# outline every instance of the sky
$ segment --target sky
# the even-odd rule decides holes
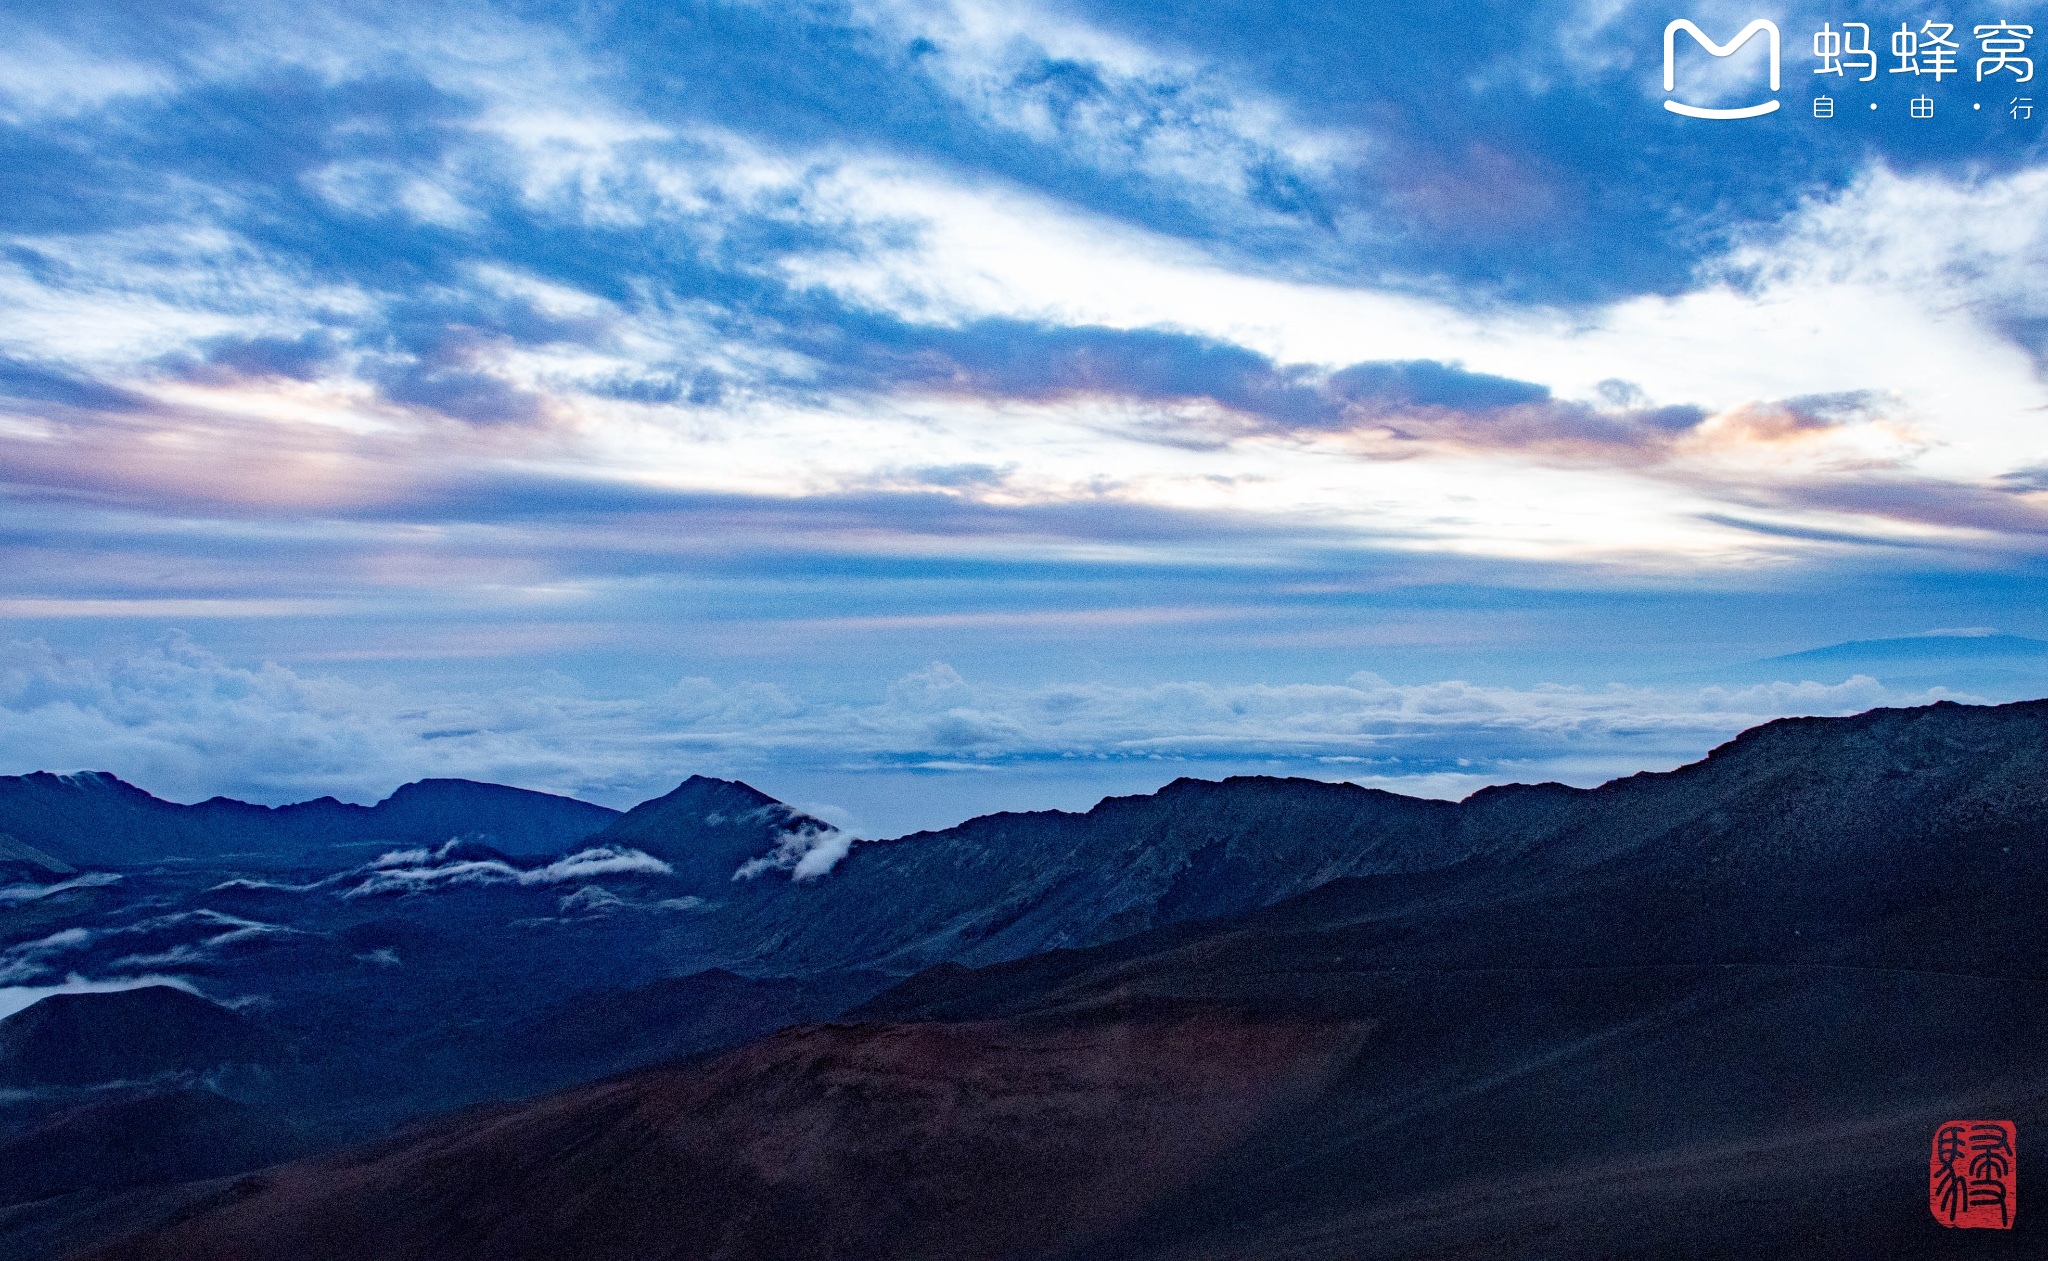
[[[2048,4],[1655,7],[1621,0],[1432,6],[879,0],[852,4],[207,2],[144,5],[0,5],[0,771],[104,769],[172,799],[375,800],[412,778],[458,774],[629,805],[699,773],[739,778],[867,836],[944,825],[989,809],[1072,808],[1188,775],[1295,773],[1451,798],[1509,779],[1581,783],[1679,764],[1770,717],[2048,693],[2048,669],[1973,673],[1957,642],[2048,636],[2048,150],[2010,28],[2048,28]],[[1764,35],[1719,58],[1681,31],[1664,90],[1663,32],[1679,16],[1723,42],[1760,16],[1781,29],[1781,89],[1770,90]],[[1909,637],[1929,645],[1922,668],[1836,657],[1754,664],[1836,643]],[[1814,52],[1823,24],[1874,50],[1837,73]],[[1741,121],[1680,117],[1668,103],[1780,109]]]

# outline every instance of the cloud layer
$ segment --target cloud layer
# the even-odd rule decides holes
[[[1782,114],[1750,128],[1695,126],[1660,109],[1659,15],[1637,5],[1475,3],[1458,9],[937,3],[442,3],[13,7],[0,88],[0,611],[25,645],[5,662],[0,747],[15,766],[102,765],[169,792],[374,793],[424,773],[464,773],[627,800],[692,770],[929,771],[1093,761],[1358,758],[1359,775],[1463,776],[1459,766],[1606,766],[1632,740],[1653,760],[1759,718],[1926,694],[1604,690],[1594,669],[1547,693],[1519,609],[1554,602],[1553,641],[1618,646],[1648,627],[1674,670],[1703,626],[1737,657],[1774,651],[1821,606],[1883,634],[1992,620],[2038,634],[2048,531],[2042,170],[2037,147],[1975,84],[1948,84],[1938,127],[1850,97],[1832,130],[1810,116],[1803,64]],[[1359,675],[1358,642],[1413,637],[1426,605],[1440,669],[1397,686]],[[1713,625],[1726,591],[1753,597],[1743,632]],[[1786,12],[1787,49],[1827,13]],[[220,655],[149,646],[180,629]],[[1306,616],[1317,591],[1350,601]]]
[[[1398,686],[1367,672],[1333,684],[976,685],[942,662],[895,679],[866,703],[808,698],[781,687],[686,680],[639,699],[601,700],[534,687],[495,692],[423,694],[302,676],[285,668],[238,669],[184,643],[104,664],[44,654],[41,670],[16,670],[0,703],[0,762],[7,770],[91,765],[176,798],[220,787],[271,803],[329,794],[375,800],[402,782],[433,775],[476,778],[630,804],[697,772],[800,784],[809,773],[974,775],[1119,763],[1156,767],[1156,778],[1224,773],[1248,764],[1455,796],[1488,782],[1562,777],[1577,782],[1690,759],[1746,727],[1784,715],[1850,713],[1884,704],[1919,704],[1957,694],[1939,688],[1898,690],[1862,674],[1831,683],[1795,680],[1748,686],[1484,686],[1460,681]],[[361,895],[470,881],[542,884],[613,874],[661,874],[663,864],[641,853],[590,850],[532,870],[498,860],[402,851],[377,859],[350,888]],[[802,877],[830,870],[852,834],[833,832],[799,838],[760,864]]]

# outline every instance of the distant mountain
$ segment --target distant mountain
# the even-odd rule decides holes
[[[682,892],[710,897],[727,894],[737,871],[749,861],[770,855],[786,843],[800,844],[835,829],[743,783],[693,775],[670,793],[635,806],[588,840],[593,844],[638,849],[672,864]]]
[[[2000,633],[1942,634],[1850,642],[1764,659],[1764,663],[1855,663],[1884,661],[1915,664],[1932,660],[1971,660],[2048,659],[2048,641]]]
[[[1301,779],[1238,777],[1219,782],[1180,779],[1149,795],[1106,799],[1085,813],[1053,811],[988,815],[945,830],[857,844],[826,879],[807,884],[764,880],[728,886],[736,949],[754,967],[788,973],[822,968],[909,971],[944,961],[982,963],[1111,940],[1155,926],[1246,911],[1344,876],[1431,868],[1463,858],[1477,842],[1460,834],[1458,806],[1349,785]]]
[[[440,847],[454,834],[513,856],[606,846],[645,852],[671,865],[668,897],[696,896],[717,905],[701,938],[703,963],[785,975],[816,970],[907,972],[945,960],[981,963],[1124,936],[1156,925],[1244,911],[1342,876],[1439,866],[1463,856],[1477,841],[1460,834],[1455,807],[1342,784],[1245,776],[1218,783],[1181,779],[1152,795],[1109,799],[1087,812],[1004,813],[890,841],[851,842],[827,824],[742,783],[699,776],[623,814],[570,799],[460,780],[420,780],[370,808],[324,799],[274,809],[220,798],[190,806],[164,802],[106,773],[38,774],[0,779],[0,827],[74,865],[136,866],[173,858],[274,866],[361,861],[377,848]],[[850,849],[823,880],[791,879],[798,858],[820,844]],[[251,895],[235,900],[245,908],[276,900]]]
[[[1795,683],[1810,681],[1833,685],[1857,675],[1869,676],[1894,689],[1916,692],[1939,687],[1996,700],[2031,698],[2048,693],[2048,641],[2001,633],[1956,633],[1847,642],[1738,664],[1689,671],[1666,677],[1665,682],[1745,686],[1778,682]]]
[[[302,846],[381,843],[437,845],[455,838],[482,840],[512,856],[558,854],[577,846],[621,817],[619,811],[571,798],[465,779],[424,779],[400,786],[392,795],[370,807],[341,803],[330,797],[276,808],[275,817],[286,832],[297,837]]]
[[[2048,701],[1991,708],[1952,705],[1770,723],[1680,770],[1578,790],[1547,786],[1491,790],[1456,806],[1313,797],[1283,782],[1165,793],[1111,810],[1185,856],[1223,803],[1274,799],[1320,806],[1243,842],[1310,846],[1298,829],[1366,816],[1358,842],[1398,849],[1435,837],[1455,859],[1339,879],[1259,910],[988,965],[932,968],[857,1009],[858,1023],[794,1028],[708,1060],[659,1066],[482,1115],[449,1117],[393,1142],[272,1169],[176,1221],[93,1254],[104,1259],[581,1257],[609,1261],[680,1255],[743,1261],[788,1257],[1298,1258],[1599,1256],[1944,1257],[1966,1242],[1928,1218],[1926,1151],[1936,1123],[1955,1117],[2007,1118],[2034,1134],[2048,1118]],[[2031,1256],[2048,1244],[2048,1216],[2020,1211],[2005,1245]],[[982,825],[1040,855],[1054,848],[1014,818]],[[2018,1200],[2048,1195],[2048,1171],[2020,1163]],[[1094,812],[1029,825],[1086,837]]]
[[[254,1064],[277,1060],[284,1051],[278,1038],[234,1011],[172,986],[156,985],[120,991],[52,994],[0,1021],[0,1086],[20,1088],[43,1086],[84,1086],[117,1081],[145,1081],[167,1074],[201,1071],[229,1063]]]
[[[137,866],[168,860],[236,857],[252,862],[298,862],[333,846],[436,845],[458,836],[480,837],[511,853],[562,852],[607,826],[620,812],[568,798],[497,785],[450,779],[424,780],[406,785],[375,806],[351,805],[331,798],[273,808],[217,797],[190,806],[164,801],[103,771],[61,775],[40,772],[0,778],[0,830],[75,867]]]

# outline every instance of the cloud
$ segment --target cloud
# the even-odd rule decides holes
[[[140,396],[85,378],[59,368],[0,358],[0,399],[16,404],[53,404],[68,410],[123,411],[137,409],[147,405]]]
[[[747,861],[733,873],[732,880],[750,880],[771,871],[787,872],[793,881],[801,882],[825,876],[850,851],[856,840],[852,835],[835,827],[807,827],[783,833],[774,851]]]
[[[1687,449],[1686,436],[1710,416],[1706,409],[1689,405],[1649,406],[1638,388],[1621,407],[1555,399],[1549,387],[1432,359],[1368,360],[1331,370],[1314,364],[1283,364],[1239,344],[1173,328],[1116,328],[988,317],[953,326],[918,325],[866,317],[864,340],[824,339],[810,349],[830,363],[824,382],[871,392],[925,392],[997,403],[1097,401],[1149,405],[1171,410],[1132,434],[1154,441],[1222,447],[1245,433],[1314,434],[1365,430],[1400,447],[1427,442],[1454,449],[1528,451],[1631,464],[1659,461]],[[1791,420],[1819,430],[1870,418],[1868,393],[1750,405],[1729,414],[1713,432],[1720,446],[1774,439]],[[1368,445],[1358,453],[1382,458],[1398,453]]]
[[[522,873],[520,882],[525,884],[552,883],[614,875],[668,875],[674,872],[669,864],[638,850],[618,847],[595,847],[572,854],[529,872]]]
[[[1435,774],[1460,740],[1488,747],[1494,764],[1624,746],[1636,718],[1692,749],[1720,719],[1698,696],[1475,690],[1509,715],[1393,722],[1348,682],[1327,695],[1201,656],[1163,682],[1130,640],[1289,650],[1274,678],[1346,680],[1377,605],[1325,604],[1312,662],[1292,589],[1461,587],[1449,602],[1520,607],[1538,591],[1609,608],[1660,582],[1833,600],[1843,575],[1932,566],[1981,591],[2030,576],[2042,552],[2043,172],[2037,153],[1883,121],[1852,131],[1686,129],[1656,107],[1659,14],[1618,4],[1482,5],[1451,39],[1428,7],[1310,10],[869,0],[836,8],[642,2],[360,9],[316,2],[282,6],[51,6],[11,14],[0,92],[0,613],[69,648],[25,645],[0,666],[0,760],[107,766],[164,791],[375,795],[419,773],[473,774],[629,801],[692,769],[1012,767],[1061,759],[1369,757],[1362,774]],[[984,670],[936,711],[888,687],[907,662],[996,652],[1026,644],[1005,688]],[[374,684],[429,661],[520,671],[519,686]],[[240,665],[146,636],[202,617]],[[1124,655],[1077,683],[1080,640]],[[254,662],[332,660],[353,682]],[[545,671],[602,679],[599,697]]]
[[[345,899],[411,893],[462,885],[497,885],[536,886],[613,876],[663,876],[673,874],[672,866],[639,850],[620,847],[591,847],[545,864],[522,866],[505,857],[471,857],[467,843],[457,840],[433,850],[421,849],[388,852],[336,882],[357,881],[338,896]]]
[[[208,963],[231,948],[267,938],[300,935],[297,930],[205,909],[148,917],[116,927],[75,927],[0,949],[0,984],[29,980],[58,969],[56,959],[67,956],[88,956],[100,970],[120,972]]]
[[[13,944],[0,953],[0,984],[33,978],[46,970],[46,960],[52,956],[83,948],[93,940],[93,931],[76,927],[61,930],[33,940]]]
[[[563,918],[581,915],[601,915],[626,906],[626,901],[600,885],[585,885],[559,898],[558,911]]]
[[[403,692],[299,675],[279,667],[237,668],[183,645],[174,657],[130,665],[66,661],[66,671],[15,689],[3,710],[7,770],[67,769],[63,748],[158,792],[175,773],[194,798],[218,791],[282,802],[329,792],[369,800],[422,775],[463,776],[585,796],[649,797],[689,773],[748,775],[770,768],[866,773],[1080,767],[1100,762],[1173,763],[1185,774],[1251,762],[1345,776],[1427,775],[1457,769],[1512,780],[1588,759],[1606,768],[1681,761],[1756,723],[1794,714],[1836,714],[1965,695],[1937,689],[1898,690],[1864,675],[1840,680],[1787,679],[1767,687],[1487,685],[1455,680],[1399,685],[1365,672],[1336,683],[1060,682],[1031,685],[972,681],[942,662],[897,678],[865,700],[809,698],[780,686],[690,679],[634,699],[602,700],[531,686],[488,692]],[[660,861],[631,850],[593,848],[538,867],[443,848],[387,853],[344,881],[350,897],[472,883],[548,885],[616,875],[664,875]],[[852,843],[853,832],[831,829],[795,837],[742,875],[782,869],[801,879],[826,872]],[[90,747],[65,743],[81,729],[99,733]],[[247,737],[250,733],[295,732],[292,741]],[[236,920],[231,931],[263,931]]]
[[[417,17],[391,33],[322,7],[276,16],[274,64],[233,55],[234,16],[152,34],[103,13],[45,39],[165,52],[159,89],[38,124],[58,153],[31,168],[73,218],[15,225],[1,273],[5,461],[20,492],[206,515],[191,548],[230,548],[244,518],[437,510],[445,487],[490,480],[618,482],[772,500],[894,492],[1054,506],[1096,499],[1343,524],[1354,540],[1575,561],[1603,546],[1624,566],[1661,547],[1676,565],[1760,553],[1761,535],[1713,524],[1762,499],[1786,514],[1853,514],[1795,491],[1910,464],[1923,498],[2012,471],[1948,466],[1965,446],[1905,395],[1881,408],[1802,412],[1803,397],[1880,397],[1890,382],[1840,380],[1841,353],[1815,355],[1831,379],[1754,383],[1738,374],[1761,335],[1712,307],[1732,293],[1933,284],[1994,262],[2025,264],[2026,173],[1970,184],[1933,177],[1846,175],[1748,220],[1731,255],[1687,247],[1690,292],[1574,316],[1467,302],[1431,281],[1355,272],[1421,240],[1383,190],[1339,206],[1375,129],[1318,123],[1336,99],[1264,79],[1262,50],[1232,49],[1199,16],[1170,34],[1129,13],[1013,15],[960,5],[860,7],[831,22],[713,5],[698,27],[632,4],[568,30],[542,14]],[[1448,188],[1559,185],[1574,156],[1520,131],[1432,167]],[[1896,224],[1933,208],[1999,221],[1849,272],[1820,264],[1896,238]],[[1746,352],[1709,348],[1710,371],[1676,389],[1631,361],[1739,328]],[[1625,530],[1534,528],[1545,505],[1599,493]],[[1291,273],[1233,255],[1228,241],[1302,233]],[[1859,531],[1831,519],[1787,522],[1770,555]],[[2001,329],[2034,319],[2025,283],[1999,279]],[[789,100],[758,86],[822,61],[834,69]],[[1489,66],[1513,61],[1529,31],[1519,21],[1487,36]],[[1471,261],[1440,240],[1411,260],[1436,278]],[[1648,381],[1618,403],[1594,390],[1623,366]],[[866,127],[842,120],[861,92],[889,102]],[[603,29],[638,33],[603,57],[578,41]],[[333,549],[384,573],[383,540]],[[1605,484],[1549,476],[1559,466],[1616,469]],[[1406,464],[1398,474],[1332,470],[1334,461]],[[1370,99],[1420,101],[1406,77]],[[1970,379],[2012,393],[2013,374],[1972,371]],[[1437,511],[1471,483],[1481,508]],[[477,51],[447,60],[457,28]],[[1528,504],[1491,491],[1519,479]]]
[[[1367,409],[1396,411],[1407,408],[1446,408],[1464,411],[1484,411],[1550,401],[1548,387],[1487,374],[1465,372],[1461,368],[1426,360],[1356,364],[1332,374],[1329,386],[1338,397]]]
[[[118,949],[122,938],[133,935],[170,941],[168,948],[153,951],[146,949],[118,957],[105,966],[115,969],[147,968],[205,964],[233,946],[277,937],[304,936],[301,930],[247,919],[205,909],[154,918],[104,933],[101,941]]]
[[[165,369],[201,384],[230,385],[250,379],[277,378],[300,382],[312,382],[337,365],[340,348],[330,330],[315,329],[294,337],[229,335],[200,339],[190,353],[170,355],[163,364]]]
[[[108,886],[119,882],[121,877],[118,873],[88,872],[73,878],[46,885],[22,884],[0,886],[0,904],[16,904],[33,901],[73,889]]]

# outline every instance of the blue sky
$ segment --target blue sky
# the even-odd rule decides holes
[[[1597,779],[1691,759],[1741,727],[1783,714],[2030,693],[2040,679],[1745,665],[1837,641],[1964,631],[2048,636],[2041,598],[2048,505],[2044,126],[2014,65],[1977,80],[1981,24],[2048,25],[2048,5],[1661,8],[1611,0],[1510,7],[928,3],[7,6],[0,107],[0,770],[107,768],[167,795],[372,799],[421,774],[467,774],[628,804],[694,773],[734,775],[872,834],[1241,770],[1310,774],[1450,796],[1502,779]],[[1740,123],[1679,118],[1663,109],[1661,33],[1679,15],[1725,40],[1756,16],[1782,29],[1782,90],[1767,92],[1762,38],[1722,61],[1681,40],[1673,99],[1784,108]],[[1875,31],[1876,77],[1814,74],[1813,33],[1856,21]],[[1893,32],[1951,25],[1960,73],[1894,75]]]

